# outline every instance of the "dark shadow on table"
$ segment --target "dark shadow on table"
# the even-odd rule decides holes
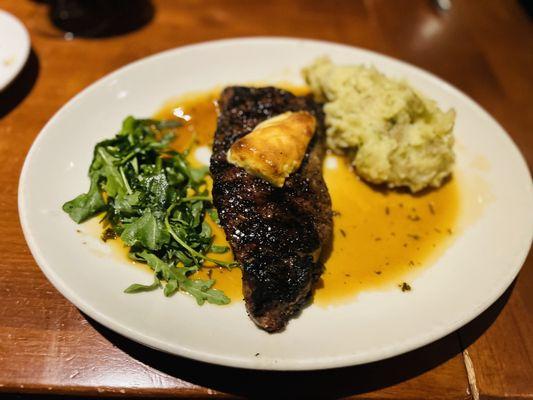
[[[39,74],[40,67],[38,57],[32,47],[27,61],[22,70],[12,83],[0,93],[0,120],[7,115],[20,103],[28,96],[34,86]]]
[[[318,371],[289,372],[258,371],[216,366],[174,356],[151,349],[122,337],[87,317],[90,324],[111,342],[132,357],[155,369],[185,381],[237,396],[251,397],[280,398],[280,391],[285,398],[336,398],[375,390],[393,385],[417,376],[443,363],[461,352],[478,338],[495,320],[507,302],[514,286],[514,283],[494,304],[478,317],[459,330],[433,343],[418,349],[390,359],[358,366]]]

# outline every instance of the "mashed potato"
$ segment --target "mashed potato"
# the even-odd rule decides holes
[[[325,102],[324,109],[326,116],[328,146],[333,150],[350,156],[357,173],[364,179],[370,182],[380,184],[385,183],[390,187],[408,187],[414,192],[430,187],[438,187],[451,172],[454,161],[452,129],[454,125],[455,115],[453,109],[446,112],[441,111],[434,102],[418,93],[404,82],[390,79],[375,69],[362,66],[336,66],[327,58],[320,58],[303,70],[304,77],[318,100]]]

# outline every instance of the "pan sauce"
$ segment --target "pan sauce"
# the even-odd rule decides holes
[[[423,268],[429,265],[443,252],[453,236],[458,214],[459,199],[457,182],[453,178],[440,189],[418,195],[380,190],[371,187],[359,180],[342,158],[328,154],[324,167],[324,176],[331,196],[334,213],[334,228],[333,249],[326,263],[326,267],[315,294],[315,303],[322,305],[339,303],[363,290],[397,287],[399,291],[401,286]],[[187,96],[170,102],[156,114],[156,118],[181,118],[185,124],[179,130],[174,146],[179,150],[186,148],[194,136],[199,147],[211,145],[216,125],[218,90],[207,93]],[[214,266],[198,273],[198,277],[210,276],[217,281],[215,287],[222,290],[234,301],[242,298],[241,272],[238,268],[228,271]],[[226,244],[223,230],[207,218],[214,231],[216,244]],[[232,259],[231,253],[212,255],[225,260]],[[191,163],[199,162],[191,157]],[[302,94],[303,90],[297,89],[298,94]]]

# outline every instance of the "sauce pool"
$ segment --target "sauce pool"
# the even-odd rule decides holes
[[[431,264],[444,250],[451,241],[455,227],[458,214],[458,186],[455,179],[451,179],[440,188],[421,195],[376,189],[363,182],[357,177],[343,158],[328,156],[324,168],[324,177],[331,196],[334,213],[334,230],[333,249],[326,263],[321,282],[315,294],[315,303],[326,304],[343,300],[362,290],[397,287],[407,290],[403,283],[414,277],[423,268]]]
[[[397,290],[409,290],[410,286],[407,281],[433,262],[451,242],[456,226],[459,213],[459,194],[457,181],[453,177],[439,189],[416,195],[374,188],[361,181],[355,174],[344,158],[329,154],[324,162],[324,178],[331,196],[334,213],[334,234],[332,250],[325,263],[325,269],[315,293],[314,302],[319,305],[337,304],[347,300],[363,290],[397,288]],[[205,156],[213,141],[218,110],[216,100],[220,91],[193,94],[168,102],[154,117],[160,119],[180,119],[184,125],[177,129],[177,137],[173,145],[178,150],[183,150],[195,142],[190,158],[191,163],[198,165],[206,161]],[[198,278],[211,278],[216,280],[215,288],[223,290],[233,301],[242,299],[242,272],[237,267],[230,271],[211,265],[196,274]],[[207,218],[213,230],[216,244],[227,245],[223,229]],[[229,252],[225,254],[213,254],[214,259],[231,260],[233,255]],[[288,88],[300,95],[306,92],[305,88]],[[202,152],[205,157],[194,157]]]

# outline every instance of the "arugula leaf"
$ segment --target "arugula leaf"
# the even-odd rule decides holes
[[[172,194],[171,189],[165,174],[162,172],[144,177],[141,184],[145,194],[145,201],[149,204],[151,208],[163,211],[168,207],[168,203],[172,198]]]
[[[200,184],[205,178],[209,171],[209,168],[206,166],[202,166],[198,168],[190,168],[190,176],[193,182],[197,184]]]
[[[212,236],[212,230],[210,226],[207,222],[203,221],[201,225],[201,231],[199,235],[200,237],[205,239],[210,240]]]
[[[196,201],[191,203],[190,207],[190,211],[192,218],[190,222],[191,226],[198,226],[202,224],[202,228],[203,229],[202,219],[203,215],[203,202],[199,201]],[[210,230],[209,225],[205,224],[209,230]]]
[[[141,292],[152,291],[161,287],[161,285],[159,280],[156,275],[154,278],[154,283],[150,285],[134,284],[131,285],[123,291],[126,293],[137,293]]]
[[[146,261],[149,266],[154,270],[155,274],[160,274],[162,278],[167,281],[174,280],[181,280],[186,278],[186,274],[190,272],[195,272],[197,268],[187,268],[183,267],[179,268],[173,268],[167,263],[158,258],[157,256],[147,251],[144,251],[138,255]]]
[[[109,197],[114,197],[118,194],[123,194],[127,192],[125,181],[119,169],[116,165],[117,161],[114,157],[109,154],[104,148],[98,147],[97,151],[98,155],[102,161],[103,165],[101,169],[101,174],[105,177],[106,183],[104,184],[104,188],[107,193]]]
[[[179,290],[179,285],[177,280],[173,279],[170,279],[165,286],[164,291],[164,295],[167,297],[169,297]]]
[[[177,120],[164,120],[162,121],[157,121],[156,123],[157,129],[161,130],[171,128],[175,128],[179,127],[183,125],[181,121]]]
[[[209,252],[214,253],[222,254],[225,253],[229,250],[229,247],[212,244],[210,247]]]
[[[126,225],[120,237],[126,245],[131,246],[138,244],[152,250],[157,250],[161,248],[163,244],[167,243],[170,239],[170,235],[164,228],[163,222],[154,215],[150,209],[147,209],[141,217]]]
[[[145,251],[139,255],[146,260],[149,265],[153,268],[156,274],[160,273],[163,278],[167,281],[164,291],[164,295],[168,297],[176,292],[180,288],[192,295],[196,300],[200,306],[206,301],[213,304],[227,304],[231,301],[223,292],[212,288],[215,282],[214,280],[189,279],[187,275],[197,269],[181,267],[180,268],[172,267],[151,253]]]
[[[189,293],[194,296],[198,304],[201,305],[206,301],[210,302],[209,303],[221,305],[228,304],[230,300],[222,291],[215,289],[210,288],[215,284],[215,280],[187,280],[182,283],[183,289]]]
[[[219,225],[220,225],[220,221],[217,210],[215,208],[211,208],[206,211],[212,221]]]
[[[96,215],[105,209],[106,205],[98,187],[98,176],[91,177],[91,183],[89,191],[87,193],[79,195],[72,200],[65,203],[62,208],[76,223],[81,223]]]
[[[131,214],[135,213],[135,206],[138,206],[140,203],[141,194],[138,190],[130,194],[121,194],[116,196],[113,203],[115,212],[121,214]]]
[[[133,116],[129,116],[125,118],[123,122],[121,131],[118,134],[118,136],[125,136],[132,135],[134,132],[135,128],[138,124],[138,122]]]

